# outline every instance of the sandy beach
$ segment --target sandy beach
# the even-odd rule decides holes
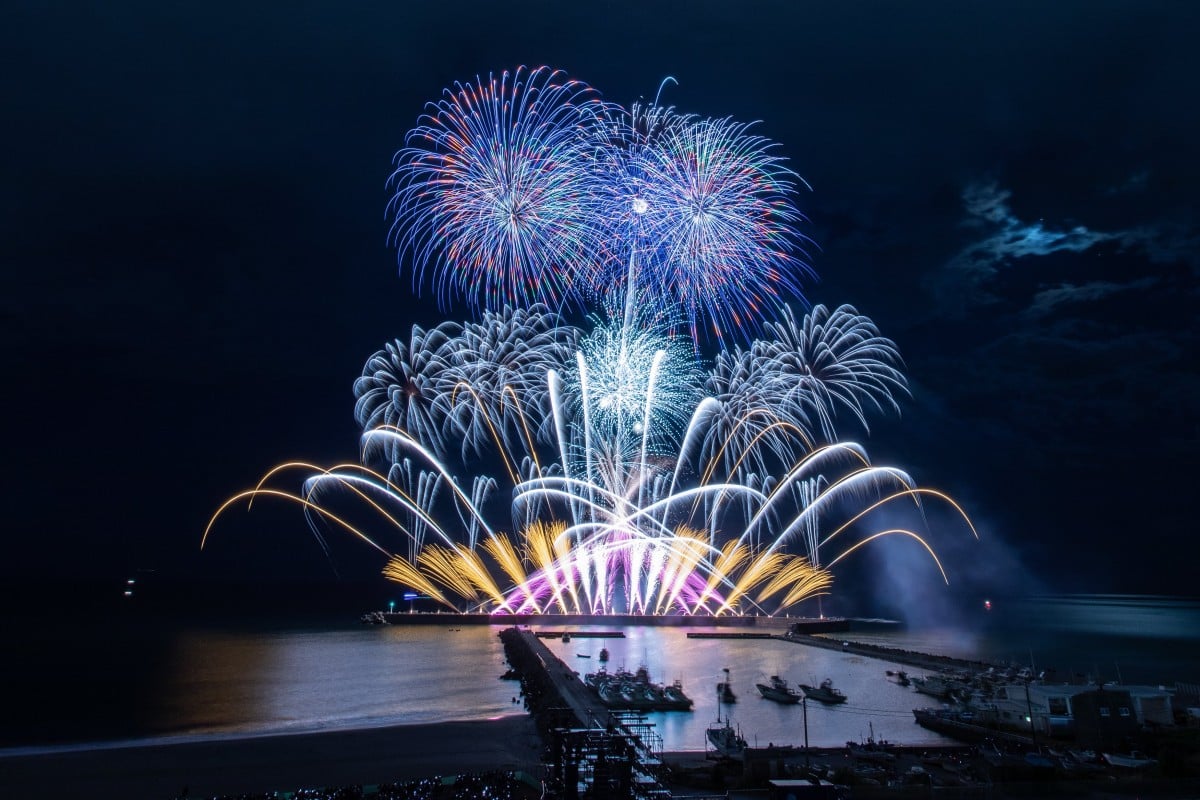
[[[498,769],[522,769],[538,775],[540,742],[532,719],[527,715],[515,715],[487,721],[471,721],[175,743],[60,751],[30,755],[0,756],[0,797],[51,800],[86,797],[90,800],[172,800],[186,787],[191,798],[247,792],[374,783]]]

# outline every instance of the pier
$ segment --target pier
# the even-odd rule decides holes
[[[527,704],[552,752],[552,777],[560,797],[570,800],[616,787],[614,796],[652,800],[671,796],[661,781],[663,769],[661,740],[641,714],[609,710],[583,683],[576,672],[554,655],[533,631],[513,627],[499,632],[508,661],[520,677]]]
[[[574,670],[551,652],[535,633],[527,629],[509,628],[500,633],[509,662],[519,675],[528,695],[543,696],[555,705],[569,709],[571,716],[570,723],[575,727],[607,726],[610,721],[609,711],[583,683]]]
[[[610,638],[621,639],[625,638],[625,633],[621,631],[597,631],[575,630],[540,630],[533,633],[536,637],[541,638],[561,639],[565,637],[570,638]]]

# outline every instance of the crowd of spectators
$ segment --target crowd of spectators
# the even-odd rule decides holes
[[[540,783],[526,774],[502,770],[447,777],[437,777],[405,782],[304,789],[263,793],[255,793],[217,796],[210,800],[534,800],[542,795]],[[186,791],[178,797],[187,798]]]

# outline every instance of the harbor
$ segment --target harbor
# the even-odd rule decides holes
[[[662,736],[678,718],[662,713],[625,716],[606,706],[589,686],[596,672],[583,679],[532,633],[521,634],[544,649],[535,663],[573,714],[557,723],[573,731],[596,730],[634,742],[628,752],[644,754],[646,773],[655,775],[656,787],[677,793],[759,787],[774,791],[835,789],[843,793],[813,796],[874,797],[913,796],[995,797],[1084,796],[1101,789],[1115,796],[1193,784],[1164,783],[1164,773],[1185,774],[1198,768],[1195,735],[1182,715],[1170,710],[1171,726],[1160,725],[1163,708],[1145,693],[1151,723],[1131,705],[1126,724],[1114,705],[1117,724],[1105,732],[1093,719],[1082,733],[1037,713],[1039,688],[1048,697],[1060,688],[1038,683],[1036,676],[1013,665],[996,664],[836,639],[811,637],[789,630],[769,635],[771,640],[808,646],[854,663],[866,658],[859,670],[876,674],[876,687],[890,687],[908,701],[908,735],[883,735],[870,720],[863,735],[837,746],[805,744],[822,690],[829,695],[824,702],[859,710],[863,698],[844,694],[830,681],[790,686],[778,674],[756,694],[717,705],[712,697],[685,717],[703,717],[708,741],[702,751],[661,748]],[[996,687],[1021,686],[1031,689],[1024,716],[1005,725],[1001,716],[990,717],[973,709],[965,690],[973,687],[978,705],[988,680]],[[793,736],[763,743],[752,728],[773,713],[793,714]],[[1110,700],[1139,696],[1110,686],[1073,689],[1082,710],[1090,693],[1107,692]],[[711,636],[687,634],[683,641],[762,644],[762,636]],[[930,692],[944,684],[958,692],[939,696],[915,690],[923,681]],[[896,680],[906,671],[886,666],[911,667],[912,685]],[[741,713],[736,728],[729,709],[757,703]],[[917,730],[937,733],[938,741],[922,741]],[[733,689],[728,670],[716,690]],[[1161,754],[1166,762],[1140,754],[1138,747]],[[826,715],[815,722],[818,728],[837,718]],[[694,690],[711,693],[711,685]],[[587,792],[586,780],[577,791]]]
[[[457,623],[443,615],[443,626],[349,625],[266,634],[248,625],[241,633],[201,631],[171,639],[181,657],[169,685],[173,720],[187,727],[155,745],[7,757],[1,782],[13,797],[121,796],[163,800],[190,782],[192,797],[249,791],[255,776],[278,788],[384,782],[435,771],[518,768],[540,780],[573,770],[584,783],[601,780],[605,769],[618,787],[633,752],[672,796],[766,797],[804,786],[832,785],[846,797],[1198,797],[1195,728],[1185,723],[1163,728],[1137,747],[1106,752],[1117,763],[1101,763],[1106,751],[1038,733],[1036,748],[1017,730],[1010,753],[999,730],[952,716],[959,705],[918,692],[896,680],[902,670],[911,680],[955,673],[963,660],[939,658],[938,640],[923,632],[893,632],[856,644],[851,636],[831,635],[822,647],[786,640],[787,624],[775,625],[779,639],[693,638],[685,634],[724,628],[623,627],[598,618],[587,629],[624,632],[624,638],[538,638],[529,650],[540,654],[521,685],[499,677],[512,667],[499,633],[507,627]],[[646,664],[652,682],[665,686],[678,679],[695,705],[691,711],[644,712],[607,709],[582,682],[603,663],[613,672]],[[762,697],[754,687],[775,673],[795,687],[829,678],[847,697],[845,704],[777,704]],[[223,664],[235,665],[246,694],[221,694]],[[913,709],[935,708],[947,732],[922,728]],[[1172,710],[1184,710],[1196,702],[1197,687],[1178,686]],[[93,783],[59,781],[51,764],[66,763]],[[576,689],[550,695],[536,677],[544,671]],[[1192,676],[1184,667],[1153,661],[1144,673]],[[479,679],[449,680],[456,665],[470,665]],[[236,757],[245,769],[216,769],[213,759]],[[216,717],[223,727],[202,737],[190,733]],[[651,777],[629,766],[629,791]],[[1173,642],[1166,657],[1189,653],[1186,642]],[[718,687],[727,683],[733,699],[718,705]],[[128,790],[134,783],[159,789],[141,796]],[[978,654],[1021,651],[976,646]],[[124,791],[107,795],[96,787],[107,783]],[[476,720],[480,727],[462,727],[455,720]],[[731,752],[718,753],[713,736]],[[734,739],[719,737],[726,724]],[[986,662],[1007,669],[994,655]],[[950,736],[978,737],[959,743]],[[560,624],[547,630],[577,630]],[[1036,681],[1030,699],[1038,702]]]

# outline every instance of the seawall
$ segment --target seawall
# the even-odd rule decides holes
[[[506,626],[552,625],[557,627],[582,625],[680,627],[759,627],[771,630],[781,631],[796,623],[806,623],[806,618],[754,616],[723,616],[719,617],[672,615],[606,614],[602,615],[580,614],[494,614],[418,612],[414,613],[380,612],[383,619],[389,624],[406,625],[438,625],[451,626],[471,624]],[[829,621],[812,619],[812,623],[825,623]]]

